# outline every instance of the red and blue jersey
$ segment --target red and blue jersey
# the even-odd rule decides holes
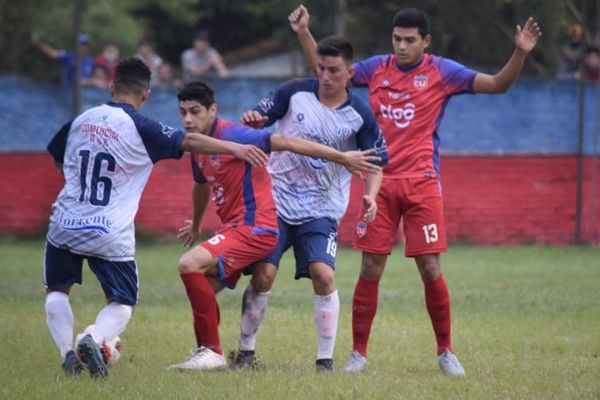
[[[248,163],[229,154],[191,154],[194,180],[198,183],[208,183],[211,188],[218,215],[223,224],[254,226],[278,230],[275,205],[272,193],[272,183],[266,168],[253,167]],[[270,152],[271,133],[218,118],[216,118],[211,128],[209,135],[217,139],[231,141],[242,144],[251,144],[266,152]]]
[[[388,148],[389,162],[384,168],[384,177],[401,178],[439,176],[439,153],[440,141],[438,133],[444,114],[445,108],[451,96],[466,93],[471,93],[476,72],[454,61],[426,53],[416,65],[405,68],[399,65],[395,55],[378,55],[356,63],[352,83],[357,86],[368,86],[370,105],[383,132]]]

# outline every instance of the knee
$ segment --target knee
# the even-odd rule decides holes
[[[315,294],[320,295],[328,295],[336,290],[334,272],[330,267],[326,269],[321,269],[312,273],[311,276],[313,283]]]
[[[361,268],[361,277],[372,280],[376,280],[380,279],[383,273],[385,267],[387,256],[374,254],[364,253],[363,256]]]
[[[441,272],[441,269],[439,261],[439,257],[436,255],[426,255],[424,256],[420,256],[416,258],[417,265],[421,276],[424,281],[431,282],[437,279]]]
[[[198,266],[194,261],[192,257],[191,257],[187,254],[183,254],[185,255],[182,255],[179,261],[178,266],[179,273],[182,274],[194,272],[198,272],[200,270]]]
[[[277,273],[277,269],[275,266],[268,264],[264,265],[257,265],[253,271],[251,281],[251,285],[255,292],[262,293],[267,292],[271,289]]]

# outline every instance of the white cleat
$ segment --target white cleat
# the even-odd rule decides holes
[[[345,365],[343,369],[344,372],[351,373],[361,372],[365,370],[367,366],[367,358],[365,357],[356,350],[353,350],[350,355],[350,357]]]
[[[168,369],[173,369],[182,371],[193,370],[216,370],[225,368],[227,364],[225,357],[217,353],[206,347],[200,347],[189,357],[187,359],[180,363],[169,366]]]
[[[465,376],[465,371],[458,359],[453,353],[450,349],[445,349],[443,353],[438,356],[439,365],[444,374],[451,376]]]

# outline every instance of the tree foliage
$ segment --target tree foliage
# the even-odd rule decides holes
[[[577,12],[586,1],[588,5],[587,21],[597,32],[599,0],[405,0],[401,3],[389,0],[346,0],[347,12],[342,16],[334,12],[334,2],[327,0],[306,0],[305,4],[311,12],[311,29],[317,39],[333,33],[334,19],[343,18],[346,23],[347,36],[355,45],[357,55],[366,56],[376,53],[388,53],[391,49],[391,19],[399,7],[420,7],[430,15],[433,41],[431,51],[437,54],[448,56],[483,71],[496,71],[509,57],[514,47],[513,38],[515,26],[523,23],[528,16],[534,16],[543,28],[543,38],[527,66],[527,72],[551,77],[557,62],[560,47],[566,39],[566,27],[577,19]],[[276,40],[283,47],[295,48],[297,44],[287,22],[287,15],[298,4],[296,0],[106,0],[100,1],[82,0],[84,4],[83,28],[93,39],[92,50],[97,55],[107,41],[114,40],[120,47],[123,55],[133,54],[139,41],[144,37],[153,40],[159,54],[172,63],[178,64],[180,52],[191,46],[195,31],[206,30],[210,32],[213,45],[225,53],[233,53],[266,39]],[[0,62],[0,73],[39,76],[48,75],[48,62],[30,43],[31,34],[37,32],[46,41],[58,48],[73,48],[73,0],[0,0],[0,50],[3,56]],[[57,72],[56,64],[50,72]]]

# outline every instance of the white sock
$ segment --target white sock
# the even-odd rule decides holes
[[[317,359],[332,359],[335,345],[337,328],[339,316],[339,299],[337,290],[330,294],[324,296],[314,295],[314,315],[317,332],[317,344],[318,350],[317,355]]]
[[[96,343],[101,344],[114,338],[124,331],[132,315],[133,306],[121,304],[113,301],[100,311],[96,318],[95,324],[91,332],[92,337]]]
[[[263,320],[270,292],[270,291],[260,293],[255,291],[249,283],[244,292],[242,304],[242,312],[240,326],[240,340],[239,349],[246,351],[254,351],[256,347],[256,340],[259,328]]]
[[[69,296],[61,292],[55,291],[47,294],[45,303],[45,307],[47,320],[47,325],[63,359],[65,358],[66,353],[73,349],[73,337],[74,319],[72,310],[69,301]]]

